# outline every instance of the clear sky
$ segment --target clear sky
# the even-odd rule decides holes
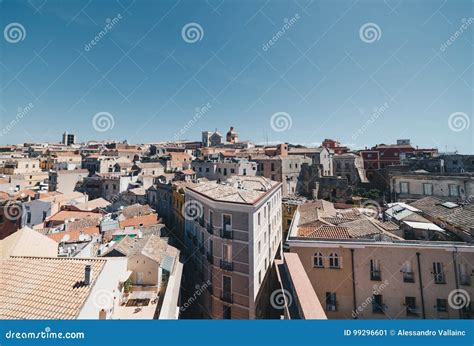
[[[223,134],[233,125],[242,140],[248,139],[258,143],[281,141],[305,144],[318,144],[325,138],[332,138],[357,148],[382,143],[393,143],[398,138],[410,138],[415,145],[474,153],[473,93],[474,79],[474,3],[469,0],[377,0],[268,1],[246,0],[171,1],[159,0],[76,0],[0,0],[0,96],[0,144],[40,141],[59,141],[64,130],[77,134],[79,141],[108,139],[127,140],[133,143],[156,142],[176,138],[200,140],[202,130],[218,130]],[[108,123],[96,122],[105,114],[99,112],[106,112]]]

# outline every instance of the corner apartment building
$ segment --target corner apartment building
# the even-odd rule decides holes
[[[189,187],[185,191],[185,207],[198,209],[197,217],[193,219],[185,209],[185,244],[191,265],[188,269],[196,285],[209,281],[207,293],[201,297],[202,314],[204,318],[223,319],[254,319],[262,317],[270,294],[270,273],[273,266],[275,257],[280,248],[282,236],[281,211],[282,184],[263,177],[236,176],[222,183],[208,182]]]
[[[298,227],[299,210],[297,211],[286,243],[290,252],[298,255],[315,292],[329,319],[445,319],[474,318],[471,303],[467,303],[459,308],[453,305],[452,295],[462,289],[468,295],[467,299],[474,297],[473,278],[474,248],[473,244],[457,242],[411,241],[386,238],[362,239],[341,239],[338,235],[341,231],[334,229],[332,233],[326,233],[324,237],[315,238]]]

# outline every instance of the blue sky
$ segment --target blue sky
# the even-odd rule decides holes
[[[202,131],[218,129],[224,134],[232,124],[242,138],[260,142],[286,141],[305,144],[318,144],[325,138],[333,138],[357,148],[382,143],[392,143],[398,138],[410,138],[415,145],[472,154],[474,146],[473,92],[474,14],[472,1],[401,0],[371,1],[329,1],[183,0],[179,1],[125,0],[78,1],[40,0],[0,0],[0,24],[4,37],[0,37],[0,125],[3,129],[17,117],[19,107],[33,106],[0,137],[0,144],[40,141],[59,141],[62,131],[76,133],[80,141],[96,139],[115,139],[138,143],[170,140],[181,131],[180,139],[199,140]],[[103,132],[94,130],[93,117],[100,112],[108,112],[113,118],[113,127]],[[189,23],[197,23],[202,29],[196,42],[185,42],[181,30]],[[24,29],[18,42],[6,39],[4,30],[11,22],[20,24]],[[284,112],[292,122],[282,129],[271,125],[272,114]],[[113,20],[112,27],[87,50],[86,46]],[[367,22],[375,30],[375,37],[365,36],[360,30]],[[196,108],[211,106],[199,117],[195,116]],[[457,119],[453,129],[449,122],[453,113]]]

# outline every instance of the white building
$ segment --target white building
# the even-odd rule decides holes
[[[269,300],[269,277],[277,251],[281,248],[282,230],[282,212],[281,205],[282,191],[281,184],[263,177],[235,176],[223,183],[207,182],[186,189],[185,196],[186,201],[183,210],[185,220],[185,244],[192,264],[189,268],[195,284],[208,283],[208,293],[202,296],[201,306],[206,317],[221,319],[253,319],[261,317]]]

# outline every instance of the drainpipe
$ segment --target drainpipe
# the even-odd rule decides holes
[[[452,252],[453,258],[453,262],[455,278],[455,282],[456,290],[459,290],[459,281],[457,267],[457,259],[456,261],[457,253],[458,251],[456,246],[453,248],[456,249]],[[462,309],[458,309],[459,317],[461,319],[463,319]]]
[[[426,319],[425,309],[424,296],[422,280],[421,268],[420,259],[420,253],[418,252],[416,253],[417,259],[418,270],[419,276],[419,284],[421,297],[422,311],[422,315],[423,319]]]
[[[355,275],[354,260],[354,249],[350,249],[351,253],[351,257],[352,275],[352,279],[353,297],[353,310],[356,317],[354,318],[357,318],[357,312],[356,293]]]

